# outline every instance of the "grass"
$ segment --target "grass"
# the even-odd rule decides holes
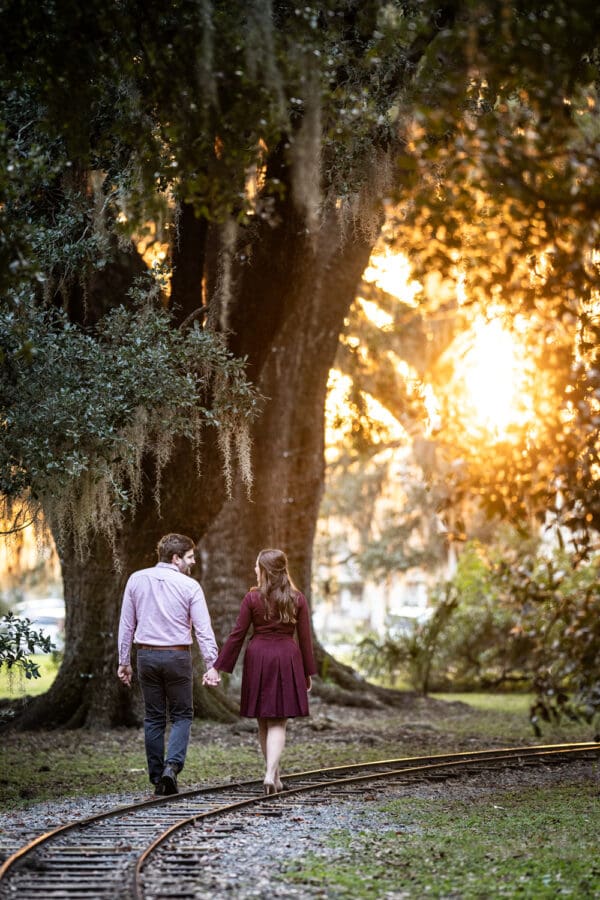
[[[67,797],[128,791],[144,793],[149,789],[141,729],[116,729],[105,732],[81,730],[5,734],[0,749],[0,809],[10,809],[45,800],[55,800]],[[258,771],[256,750],[253,746],[227,747],[214,742],[206,743],[202,725],[194,723],[185,772],[185,784],[223,781],[225,772],[233,778],[254,777]]]
[[[21,670],[17,667],[8,670],[4,664],[0,669],[0,699],[9,698],[18,698],[26,695],[35,696],[45,693],[50,687],[56,676],[59,665],[58,658],[52,654],[39,654],[30,656],[30,659],[40,666],[40,678],[26,679]]]
[[[387,758],[467,749],[480,744],[492,747],[523,744],[591,740],[590,727],[567,723],[545,728],[543,739],[535,741],[527,718],[528,696],[511,695],[452,695],[450,704],[422,702],[402,712],[354,711],[312,703],[312,718],[304,723],[290,723],[289,738],[284,757],[285,768],[291,771]],[[148,787],[141,727],[108,731],[67,730],[22,733],[5,730],[0,743],[0,809],[16,808],[40,801],[121,791],[145,792]],[[221,782],[227,775],[236,778],[261,778],[262,762],[258,753],[255,726],[233,726],[194,721],[183,779],[186,785]]]
[[[533,697],[531,693],[450,693],[448,694],[434,694],[433,697],[448,702],[462,702],[480,711],[498,713],[502,715],[515,713],[520,716],[527,716]]]
[[[428,801],[405,798],[378,807],[389,823],[386,831],[365,830],[358,834],[342,829],[331,834],[326,849],[312,852],[286,869],[285,880],[296,884],[318,884],[326,897],[378,900],[387,895],[405,898],[459,898],[463,900],[485,900],[499,897],[549,899],[557,897],[600,898],[600,862],[597,853],[600,812],[598,782],[592,778],[587,782],[539,790],[532,789],[489,794],[480,801],[438,798]]]
[[[317,845],[278,876],[293,885],[319,885],[319,896],[344,900],[379,900],[387,895],[397,900],[419,900],[429,897],[451,900],[486,900],[498,897],[516,897],[534,900],[566,896],[582,900],[600,899],[600,864],[597,859],[597,837],[600,827],[600,789],[597,767],[588,781],[571,784],[567,773],[559,787],[478,793],[473,800],[456,782],[452,791],[435,791],[429,800],[413,796],[386,802],[371,800],[369,812],[377,804],[382,826],[353,833],[343,829],[330,833],[326,846]],[[291,723],[284,759],[284,770],[297,771],[330,765],[471,748],[476,745],[493,746],[590,740],[590,727],[570,723],[547,726],[542,740],[534,741],[527,715],[530,698],[525,695],[477,695],[449,695],[450,703],[420,701],[403,711],[348,710],[313,702],[311,720]],[[5,730],[0,743],[0,810],[18,809],[45,800],[130,791],[140,799],[149,795],[141,727],[102,732],[89,730],[22,733]],[[254,724],[225,725],[195,721],[182,780],[184,786],[263,777]]]

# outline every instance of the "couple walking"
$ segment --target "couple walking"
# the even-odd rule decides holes
[[[132,642],[137,644],[137,671],[145,706],[144,733],[149,776],[157,795],[177,793],[177,776],[184,766],[193,715],[191,642],[193,626],[206,667],[202,684],[215,687],[220,681],[219,671],[232,673],[250,626],[254,629],[244,657],[240,707],[240,715],[257,719],[260,748],[265,760],[264,792],[273,794],[281,790],[280,759],[285,745],[287,718],[308,715],[308,694],[315,669],[307,601],[290,579],[285,553],[274,548],[260,551],[255,566],[257,585],[244,596],[237,621],[219,654],[202,588],[189,574],[195,562],[193,540],[181,534],[167,534],[158,542],[158,564],[131,574],[124,591],[118,638],[119,663],[118,678],[129,687],[133,676],[130,660]],[[172,724],[165,756],[167,708]]]

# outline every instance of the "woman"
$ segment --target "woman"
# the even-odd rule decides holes
[[[264,793],[275,793],[284,789],[280,778],[279,763],[285,745],[287,718],[308,715],[308,693],[312,685],[311,675],[316,674],[311,637],[308,604],[302,593],[296,589],[289,576],[286,555],[278,549],[265,549],[259,553],[255,568],[258,586],[247,593],[243,600],[237,621],[214,665],[217,670],[232,673],[249,627],[253,625],[253,635],[246,649],[243,667],[240,712],[243,717],[257,717],[260,746],[266,763]],[[297,630],[298,644],[293,638]]]

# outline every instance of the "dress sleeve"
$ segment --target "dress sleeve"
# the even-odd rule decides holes
[[[314,659],[308,604],[304,595],[300,594],[298,609],[298,616],[296,626],[297,630],[298,642],[302,656],[305,676],[316,674],[317,670]]]
[[[243,599],[238,617],[234,626],[215,662],[214,667],[218,670],[230,673],[233,671],[249,628],[252,623],[252,613],[250,603],[250,594],[247,594]]]

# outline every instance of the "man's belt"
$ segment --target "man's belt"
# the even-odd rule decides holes
[[[190,645],[172,645],[168,646],[160,645],[162,646],[143,644],[137,644],[137,649],[147,650],[170,651],[190,651]]]

